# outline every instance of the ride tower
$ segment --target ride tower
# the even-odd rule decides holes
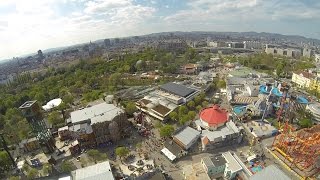
[[[18,108],[22,111],[23,115],[26,119],[30,125],[34,134],[35,134],[37,139],[39,142],[42,149],[45,153],[50,153],[54,152],[55,146],[54,140],[50,131],[45,123],[43,119],[43,114],[39,105],[36,101],[27,101]]]

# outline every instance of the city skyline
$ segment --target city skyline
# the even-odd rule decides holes
[[[0,47],[0,59],[10,58],[34,52],[38,50],[71,45],[106,38],[122,37],[168,31],[232,31],[241,32],[246,31],[271,32],[292,35],[300,35],[308,37],[320,39],[320,32],[317,30],[320,26],[319,20],[320,16],[320,3],[315,0],[309,0],[305,1],[299,0],[292,1],[286,0],[281,1],[275,0],[270,1],[254,0],[196,0],[192,1],[172,0],[153,0],[149,1],[143,0],[34,0],[30,1],[14,0],[5,0],[0,2],[0,39],[3,43]]]

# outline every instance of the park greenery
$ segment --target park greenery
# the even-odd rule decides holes
[[[132,116],[135,111],[136,113],[137,109],[137,108],[134,102],[130,101],[126,103],[125,108],[126,113],[130,116]]]
[[[133,86],[137,86],[150,85],[156,83],[162,84],[173,80],[171,74],[176,74],[180,66],[186,63],[209,60],[209,56],[198,54],[192,49],[188,49],[186,52],[178,53],[167,52],[162,50],[146,49],[144,51],[136,53],[116,53],[110,56],[110,60],[106,62],[103,58],[97,57],[89,59],[81,59],[78,64],[62,67],[48,67],[42,71],[31,73],[26,72],[19,75],[12,80],[5,86],[0,86],[0,130],[6,135],[6,139],[9,144],[18,144],[21,140],[35,136],[32,132],[26,120],[22,115],[18,107],[28,100],[37,100],[40,105],[44,105],[47,102],[55,98],[62,98],[63,103],[51,113],[46,114],[50,123],[56,128],[61,127],[64,123],[63,117],[62,113],[68,114],[68,110],[75,107],[84,107],[87,103],[104,97],[105,94],[113,94],[119,90]],[[156,80],[145,78],[141,78],[132,74],[156,70],[162,77]],[[135,110],[132,103],[128,103],[126,109],[129,115]]]
[[[165,125],[161,127],[160,128],[159,132],[160,130],[160,136],[163,137],[169,137],[173,134],[174,130],[174,127],[171,125]]]
[[[39,174],[38,170],[34,168],[30,168],[27,173],[27,179],[30,180],[35,179]]]
[[[183,105],[178,108],[174,111],[169,114],[169,118],[174,121],[178,121],[180,125],[183,125],[190,121],[194,120],[197,115],[198,111],[199,113],[201,109],[208,106],[209,102],[205,101],[205,94],[203,93],[201,93],[195,97],[193,101],[189,101],[186,105]]]
[[[274,75],[274,71],[277,77],[288,77],[290,76],[292,72],[297,71],[304,70],[310,68],[314,68],[315,66],[313,62],[313,59],[309,58],[302,57],[298,60],[294,59],[289,59],[288,57],[282,56],[274,56],[270,54],[262,53],[257,53],[248,57],[242,56],[229,56],[223,57],[224,61],[233,62],[237,62],[243,65],[254,69],[258,71],[267,73],[271,75]]]
[[[89,158],[90,159],[95,162],[95,165],[98,161],[102,161],[107,159],[107,155],[104,153],[102,153],[95,149],[90,149],[92,150],[88,150],[87,154]]]
[[[60,166],[61,171],[65,173],[68,173],[74,170],[75,168],[72,162],[68,161],[64,161]]]
[[[115,151],[116,155],[120,157],[121,160],[128,155],[130,151],[129,150],[128,148],[124,147],[117,147]]]

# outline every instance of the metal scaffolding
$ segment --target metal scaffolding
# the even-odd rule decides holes
[[[40,107],[36,101],[28,101],[19,107],[19,108],[22,112],[24,116],[32,128],[33,131],[40,144],[45,146],[47,148],[47,152],[53,152],[53,151],[55,147],[52,135],[50,131],[44,121],[42,112]]]
[[[283,128],[282,134],[279,134],[273,145],[275,149],[290,162],[289,166],[292,168],[296,167],[302,171],[310,171],[316,168],[316,162],[320,155],[320,125],[315,125],[314,127],[302,129],[298,131],[294,131],[291,125],[286,123]]]

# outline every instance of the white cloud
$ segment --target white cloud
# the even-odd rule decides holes
[[[190,0],[182,1],[183,5],[177,5],[178,1],[173,1],[166,6],[158,1],[116,0],[0,0],[0,8],[7,8],[11,12],[0,12],[0,41],[6,43],[0,45],[0,58],[34,52],[38,50],[52,47],[69,45],[102,38],[111,37],[132,35],[163,31],[180,30],[220,30],[233,31],[254,30],[258,31],[264,28],[274,29],[274,26],[268,25],[275,22],[284,23],[294,20],[298,22],[312,21],[316,22],[320,17],[320,3],[316,2],[311,5],[305,2],[298,0],[225,0]],[[170,11],[164,10],[171,14],[162,14],[162,10],[170,6]],[[290,28],[291,32],[305,33],[299,31],[294,28]],[[177,6],[179,10],[172,12]],[[70,9],[69,5],[76,5]],[[317,34],[314,29],[313,34]]]
[[[35,52],[39,49],[61,46],[70,45],[87,41],[108,37],[122,36],[129,34],[136,33],[139,28],[139,24],[153,17],[154,8],[135,4],[130,0],[101,0],[89,1],[85,3],[85,7],[74,12],[68,12],[69,16],[61,15],[54,9],[63,3],[67,3],[74,0],[33,0],[32,2],[23,0],[12,0],[10,3],[16,7],[15,11],[0,16],[0,40],[7,45],[0,45],[0,59],[9,56],[18,56],[26,53]],[[0,8],[3,7],[4,3],[0,4]]]
[[[117,8],[127,6],[132,4],[132,1],[130,0],[97,0],[93,1],[90,1],[86,3],[86,7],[84,11],[87,13],[91,14],[105,12],[103,11],[109,10],[113,8]]]

